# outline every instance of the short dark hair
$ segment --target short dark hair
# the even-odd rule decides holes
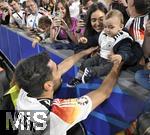
[[[8,2],[9,4],[13,2],[14,1],[19,4],[19,0],[8,0]]]
[[[38,26],[38,27],[43,29],[44,28],[49,28],[50,27],[52,22],[51,21],[49,17],[47,16],[43,16],[39,19]]]
[[[20,88],[24,89],[29,95],[33,97],[37,97],[41,95],[43,93],[44,89],[44,83],[49,80],[52,80],[53,76],[52,77],[52,72],[50,68],[50,67],[47,66],[48,62],[50,59],[50,58],[47,52],[44,52],[37,55],[33,56],[32,56],[22,61],[17,65],[15,73],[15,78],[16,82]]]
[[[149,1],[148,3],[149,0],[134,0],[134,5],[137,13],[138,13],[143,15],[149,12],[148,9],[149,5]]]

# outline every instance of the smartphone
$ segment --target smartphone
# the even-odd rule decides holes
[[[86,21],[86,15],[81,13],[80,15],[80,19]]]
[[[55,16],[61,19],[62,19],[62,13],[60,11],[56,11],[56,12]]]

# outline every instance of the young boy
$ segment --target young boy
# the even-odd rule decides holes
[[[50,27],[52,22],[50,18],[48,16],[44,16],[40,18],[38,24],[38,31],[39,31],[41,32],[37,33],[36,37],[35,37],[32,42],[32,46],[34,49],[37,44],[38,43],[43,40],[49,37],[50,37]]]
[[[111,69],[113,64],[112,61],[115,61],[116,59],[124,62],[124,65],[132,65],[134,61],[134,57],[135,57],[132,51],[131,46],[133,41],[131,36],[126,32],[123,30],[124,24],[123,26],[124,22],[123,16],[121,12],[117,10],[112,10],[107,13],[105,18],[103,22],[104,28],[99,37],[100,53],[95,56],[88,59],[82,63],[81,64],[79,71],[74,79],[73,79],[66,85],[69,87],[74,87],[78,84],[80,83],[84,83],[88,82],[91,78],[95,77],[99,77],[107,75]]]

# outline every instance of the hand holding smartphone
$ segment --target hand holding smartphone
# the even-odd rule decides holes
[[[57,11],[55,14],[54,18],[53,19],[54,27],[60,27],[62,23],[62,17],[61,12]]]
[[[83,19],[79,19],[78,22],[77,26],[78,24],[77,28],[78,26],[78,29],[85,27],[85,21]]]

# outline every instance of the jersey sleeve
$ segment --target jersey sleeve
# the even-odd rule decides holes
[[[85,119],[91,111],[92,106],[92,102],[90,98],[87,96],[83,96],[79,98],[67,99],[55,99],[52,105],[52,112],[65,122],[71,125],[73,123],[78,123],[80,121]]]

